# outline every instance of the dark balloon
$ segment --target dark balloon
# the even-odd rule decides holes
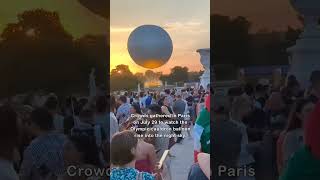
[[[130,35],[128,41],[128,50],[130,55],[134,62],[141,66],[146,68],[151,69],[157,68],[167,63],[171,56],[173,51],[173,44],[171,39],[168,33],[162,28],[158,26],[152,25],[143,25],[135,29]]]

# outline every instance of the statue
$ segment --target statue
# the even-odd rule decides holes
[[[305,24],[304,25],[304,30],[300,37],[296,42],[296,45],[288,49],[289,55],[290,70],[287,76],[293,75],[295,76],[302,86],[302,87],[307,88],[309,84],[309,79],[312,71],[320,69],[320,60],[319,62],[320,56],[320,31],[318,27],[318,20],[320,16],[320,1],[316,0],[290,0],[293,7],[303,16]]]
[[[95,97],[96,95],[96,88],[95,77],[96,79],[95,74],[95,68],[93,68],[92,67],[91,72],[89,76],[89,96],[91,97]]]
[[[204,72],[200,78],[200,85],[205,88],[210,84],[210,48],[206,48],[208,49],[198,49],[197,51],[200,55],[201,56],[200,60],[202,65],[203,65],[204,69]]]

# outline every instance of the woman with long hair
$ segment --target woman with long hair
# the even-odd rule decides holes
[[[134,126],[134,122],[137,121],[137,120],[142,113],[140,106],[140,104],[138,103],[132,103],[130,109],[130,116],[125,122],[121,124],[120,130],[128,130],[132,127]]]
[[[111,163],[113,167],[111,173],[110,180],[135,180],[139,179],[144,180],[149,180],[162,179],[157,175],[153,175],[149,173],[145,172],[141,172],[136,169],[135,166],[139,151],[140,151],[138,144],[138,139],[133,131],[125,130],[114,135],[111,141],[110,155],[111,159]]]
[[[280,180],[299,180],[303,179],[310,180],[316,180],[320,179],[320,145],[319,141],[320,137],[320,123],[319,119],[320,115],[320,103],[318,103],[310,114],[307,118],[305,122],[304,133],[304,142],[303,146],[298,150],[288,162],[287,166],[281,175]]]
[[[284,166],[291,156],[302,146],[303,142],[303,129],[305,120],[314,107],[314,105],[311,100],[305,99],[301,99],[297,100],[292,109],[290,113],[287,125],[285,129],[280,135],[277,142],[277,162],[279,174],[281,172]]]

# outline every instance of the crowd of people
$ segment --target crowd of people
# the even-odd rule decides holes
[[[1,103],[0,109],[3,126],[1,126],[1,139],[5,148],[1,148],[1,152],[0,163],[3,168],[1,168],[0,179],[42,180],[53,179],[86,179],[88,175],[77,171],[81,169],[107,168],[110,166],[109,161],[109,146],[110,142],[109,133],[110,126],[109,121],[108,101],[107,96],[100,96],[92,98],[82,97],[80,98],[70,97],[63,99],[58,97],[52,93],[40,94],[36,94],[22,98],[12,98]],[[101,176],[107,177],[107,173],[105,173],[95,179],[106,179]],[[65,169],[72,166],[72,172]]]
[[[158,163],[165,151],[171,148],[177,143],[182,143],[186,135],[191,136],[190,130],[201,116],[201,112],[206,108],[205,101],[209,97],[209,90],[202,88],[198,89],[186,88],[179,91],[175,89],[156,90],[143,92],[120,92],[109,95],[100,94],[94,97],[79,97],[71,96],[66,98],[60,97],[53,93],[42,92],[16,98],[7,99],[0,102],[0,117],[3,124],[0,128],[2,146],[0,150],[0,179],[15,180],[34,180],[111,179],[124,180],[147,179],[171,179],[170,161],[165,161],[160,168]],[[197,139],[200,143],[199,156],[203,157],[190,170],[189,179],[192,180],[193,175],[201,172],[204,177],[209,177],[207,170],[203,170],[203,162],[207,162],[208,158],[203,152],[209,153],[210,141],[203,142],[203,137],[210,137],[210,131],[207,131],[207,127],[202,127]],[[158,119],[150,118],[145,115],[165,115]],[[175,154],[169,153],[169,158],[174,158]],[[205,116],[206,120],[201,123],[210,121],[209,117]],[[156,120],[163,123],[150,123]],[[101,170],[97,175],[96,170]],[[168,123],[174,121],[179,123]],[[156,129],[151,131],[145,129]],[[179,114],[184,116],[174,116]]]
[[[312,71],[310,79],[310,87],[306,89],[300,86],[299,82],[293,75],[289,76],[283,85],[277,87],[267,84],[258,83],[254,85],[249,83],[242,86],[229,89],[227,95],[223,99],[218,100],[218,96],[214,95],[214,113],[212,125],[213,139],[211,153],[215,155],[212,161],[212,166],[214,173],[212,178],[216,180],[223,179],[268,180],[285,180],[304,179],[313,180],[320,179],[320,161],[319,157],[320,137],[320,123],[319,119],[320,115],[320,104],[318,101],[320,97],[320,71]]]
[[[165,161],[162,167],[159,167],[159,161],[166,150],[170,149],[177,143],[181,143],[187,134],[191,138],[191,127],[202,119],[207,118],[202,122],[207,122],[206,130],[201,129],[198,136],[194,135],[194,142],[199,141],[200,147],[203,146],[196,152],[201,153],[209,153],[210,141],[200,142],[205,137],[210,137],[210,117],[201,118],[201,113],[207,109],[205,106],[205,99],[209,105],[210,103],[209,89],[199,88],[200,89],[186,88],[179,90],[174,89],[156,90],[144,92],[119,92],[112,95],[111,114],[113,118],[110,132],[115,134],[110,134],[111,140],[111,163],[113,166],[111,173],[111,179],[139,179],[140,175],[142,179],[171,179],[172,174],[169,160]],[[195,163],[191,168],[189,175],[189,180],[198,179],[195,175],[198,174],[203,175],[207,180],[210,175],[207,172],[207,178],[204,172],[200,167],[199,163]],[[174,154],[169,153],[169,158],[175,158]],[[154,116],[156,115],[164,115],[162,116]],[[194,170],[198,167],[198,171]]]

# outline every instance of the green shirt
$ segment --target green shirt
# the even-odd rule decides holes
[[[297,151],[294,155],[288,162],[287,168],[286,168],[284,172],[280,178],[280,180],[320,180],[320,159],[317,159],[313,156],[308,148],[304,146],[304,147]]]
[[[203,131],[200,138],[201,147],[201,151],[205,153],[210,153],[210,113],[207,109],[203,109],[200,113],[198,118],[196,122],[196,124],[202,127],[203,127]]]

